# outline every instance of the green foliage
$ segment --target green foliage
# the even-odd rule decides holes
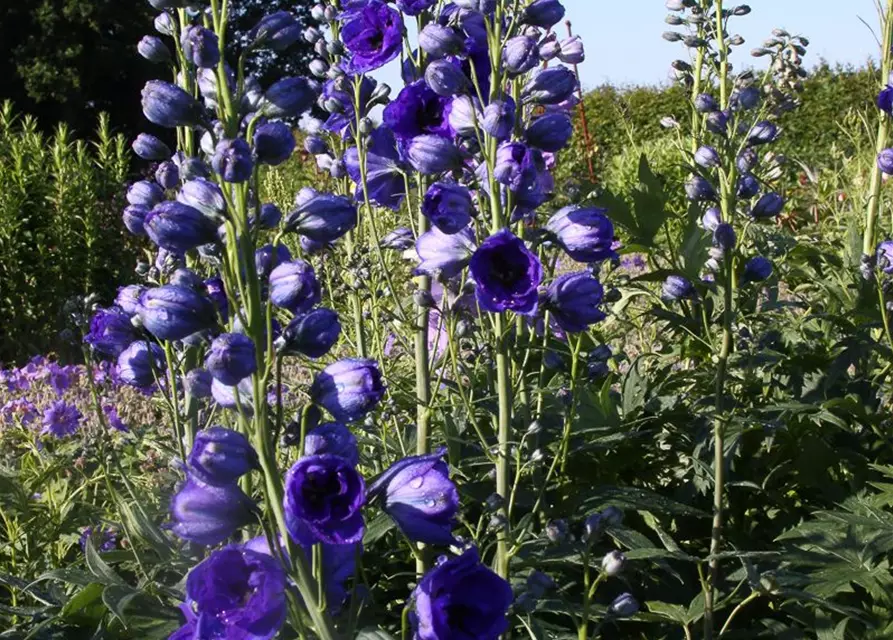
[[[0,111],[0,283],[0,361],[11,361],[61,347],[59,332],[66,326],[61,317],[65,302],[69,297],[96,292],[105,299],[112,297],[116,286],[133,266],[135,257],[132,241],[120,223],[120,212],[124,205],[122,186],[129,169],[129,151],[124,137],[110,134],[108,118],[101,117],[95,143],[72,139],[67,126],[61,125],[52,138],[39,133],[33,117],[15,117],[11,103],[6,103]]]

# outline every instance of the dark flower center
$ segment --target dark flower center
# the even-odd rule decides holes
[[[302,497],[311,510],[318,511],[323,510],[332,499],[340,493],[341,484],[337,474],[327,470],[311,470],[308,474],[302,488]]]

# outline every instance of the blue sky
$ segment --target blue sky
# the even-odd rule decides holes
[[[563,0],[574,31],[584,39],[587,58],[580,68],[581,79],[585,89],[601,85],[659,84],[667,82],[669,65],[675,59],[686,54],[680,43],[667,43],[660,36],[666,30],[664,0]],[[732,32],[743,36],[747,42],[739,50],[738,65],[758,66],[758,62],[749,56],[749,51],[769,36],[774,27],[783,27],[792,33],[806,36],[811,42],[806,60],[808,68],[823,58],[833,63],[862,65],[870,58],[877,58],[878,47],[874,34],[860,19],[877,31],[878,18],[874,0],[738,0],[751,6],[752,14],[734,19]],[[395,87],[401,85],[395,64],[375,75]]]

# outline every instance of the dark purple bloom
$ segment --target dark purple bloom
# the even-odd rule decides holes
[[[125,226],[130,233],[139,236],[146,235],[145,225],[145,218],[151,210],[147,207],[142,205],[130,205],[123,210],[122,217]]]
[[[348,461],[338,456],[326,454],[304,457],[292,466],[286,474],[284,506],[287,528],[292,539],[301,544],[320,542],[340,545],[361,542],[365,527],[362,511],[365,501],[365,484],[362,477]]]
[[[470,274],[476,284],[475,294],[479,305],[483,310],[499,313],[509,310],[524,315],[531,315],[536,312],[538,301],[538,289],[543,277],[543,268],[537,256],[529,251],[522,240],[518,238],[508,230],[504,229],[489,237],[475,252],[470,261]]]
[[[99,543],[95,548],[101,552],[106,552],[114,550],[117,546],[117,535],[114,529],[106,528],[93,529],[92,527],[86,527],[83,531],[80,537],[79,542],[80,547],[85,551],[88,540],[98,541]]]
[[[467,227],[471,221],[474,210],[474,205],[470,193],[466,187],[455,183],[436,182],[430,187],[424,197],[422,205],[422,212],[439,230],[446,234],[455,234]]]
[[[459,66],[450,60],[439,59],[431,62],[426,70],[424,83],[438,96],[448,98],[465,91],[470,85],[467,77]]]
[[[877,165],[882,172],[887,175],[893,175],[893,149],[889,148],[881,151],[877,157]]]
[[[84,337],[84,342],[90,345],[93,351],[102,358],[111,359],[116,359],[122,351],[139,337],[139,333],[130,320],[130,315],[119,308],[113,307],[106,309],[99,309],[91,319],[89,333]]]
[[[421,135],[411,139],[406,153],[409,163],[415,170],[424,175],[431,175],[445,172],[457,168],[461,161],[461,156],[458,148],[449,139],[436,135]]]
[[[550,153],[556,153],[566,147],[573,134],[573,122],[568,114],[560,113],[548,113],[534,121],[528,128],[525,133],[526,140],[529,145]]]
[[[25,398],[18,398],[7,401],[0,409],[0,416],[3,416],[7,424],[17,418],[24,427],[33,422],[38,415],[37,407],[29,400]],[[4,372],[0,369],[0,382],[4,381]],[[10,391],[14,390],[8,380],[7,384]]]
[[[133,315],[137,314],[139,299],[146,288],[138,285],[129,285],[119,289],[115,300],[115,304],[128,314]]]
[[[718,135],[725,135],[727,131],[729,116],[728,112],[716,110],[707,114],[705,121],[705,125],[707,130]]]
[[[562,275],[555,279],[549,287],[546,294],[545,305],[560,328],[565,332],[572,333],[585,331],[589,326],[602,320],[607,316],[600,308],[604,294],[604,290],[600,282],[588,272],[576,272]]]
[[[211,397],[212,393],[211,389],[213,378],[207,370],[199,368],[188,371],[184,381],[184,387],[187,393],[196,398],[206,398]]]
[[[144,114],[148,120],[160,126],[171,128],[181,126],[194,126],[203,121],[203,108],[193,97],[178,86],[165,82],[156,80],[152,80],[147,83],[142,91],[142,106]]]
[[[176,164],[171,161],[166,161],[161,163],[160,163],[156,170],[155,177],[157,183],[164,189],[174,189],[179,182],[179,170]]]
[[[888,85],[879,92],[876,101],[878,109],[889,115],[893,115],[893,86]]]
[[[364,3],[352,3],[344,14],[341,36],[345,46],[351,54],[349,64],[349,73],[365,73],[379,68],[396,58],[402,48],[404,27],[402,17],[398,12],[379,0],[369,0]]]
[[[444,459],[447,450],[443,448],[429,455],[407,457],[395,463],[380,476],[368,490],[369,499],[381,496],[383,500],[382,509],[392,517],[403,532],[410,540],[430,544],[451,545],[454,541],[451,531],[459,505],[459,496],[454,483],[450,480],[448,466]]]
[[[446,234],[438,229],[434,228],[420,236],[416,242],[416,249],[420,262],[415,272],[431,275],[439,275],[446,280],[456,275],[467,266],[476,249],[474,234],[471,228],[463,229],[454,234]]]
[[[141,133],[137,137],[132,144],[132,148],[135,154],[144,160],[153,161],[163,160],[171,157],[172,153],[169,147],[159,139],[151,134]]]
[[[350,430],[341,423],[329,422],[318,426],[307,433],[304,443],[304,455],[308,456],[328,454],[334,455],[344,459],[354,467],[359,463],[359,452],[356,438]]]
[[[241,183],[250,179],[254,168],[254,162],[252,158],[251,148],[245,140],[241,138],[221,140],[217,145],[211,161],[213,169],[224,181],[232,183]]]
[[[735,109],[748,110],[755,108],[759,104],[761,97],[759,89],[751,86],[733,92],[730,101]]]
[[[565,8],[559,0],[534,0],[524,11],[524,21],[529,24],[547,29],[561,21],[565,14]]]
[[[395,135],[398,139],[410,139],[423,134],[433,134],[449,137],[451,133],[448,119],[450,99],[439,96],[425,82],[420,80],[406,86],[400,93],[383,111],[383,122]]]
[[[327,354],[335,344],[340,336],[341,328],[337,313],[331,310],[323,308],[318,308],[306,313],[298,315],[289,323],[275,343],[277,351],[283,354],[302,354],[312,358],[319,358]]]
[[[506,69],[512,74],[517,75],[521,75],[530,71],[539,65],[541,60],[537,43],[533,38],[524,35],[520,35],[512,38],[507,41],[502,53],[502,58]]]
[[[305,77],[289,77],[280,80],[275,83],[265,92],[260,109],[261,114],[272,118],[283,118],[296,117],[311,108],[316,98],[317,91]]]
[[[737,197],[740,199],[749,199],[758,194],[760,190],[760,186],[759,182],[753,174],[747,173],[740,176],[737,183]]]
[[[57,362],[52,362],[47,367],[47,372],[50,386],[57,396],[61,396],[64,392],[68,390],[79,375],[77,367],[72,365],[66,366],[60,366]]]
[[[217,239],[217,225],[198,210],[190,206],[177,201],[166,201],[159,204],[147,214],[144,220],[144,228],[151,240],[159,247],[176,254],[182,254],[201,245],[211,243]]]
[[[752,145],[759,145],[771,143],[777,138],[779,133],[778,128],[774,123],[767,121],[760,121],[754,125],[748,134],[748,143]]]
[[[251,550],[246,546],[230,545],[213,553],[189,573],[186,583],[187,601],[182,608],[186,616],[186,624],[169,637],[173,640],[193,640],[199,638],[210,640],[269,640],[275,636],[285,620],[287,609],[286,593],[287,579],[279,561],[267,553]]]
[[[380,205],[397,210],[405,196],[405,183],[394,133],[386,127],[378,127],[368,137],[365,169],[366,175],[366,185],[370,199]],[[347,173],[356,185],[355,199],[363,200],[363,179],[357,147],[351,147],[345,152],[344,163]]]
[[[169,277],[168,284],[190,288],[199,291],[205,291],[205,283],[195,272],[185,267],[182,267],[175,270]]]
[[[713,231],[713,242],[715,246],[721,249],[725,252],[733,250],[736,244],[736,234],[734,229],[731,224],[722,222],[717,225]]]
[[[220,59],[220,50],[217,36],[211,30],[198,26],[190,26],[185,29],[181,36],[181,44],[185,58],[197,67],[202,68],[211,68],[216,67]]]
[[[310,389],[310,395],[313,402],[323,407],[339,422],[349,422],[359,419],[374,409],[386,392],[377,363],[373,360],[363,359],[343,359],[327,366],[315,378]]]
[[[166,368],[163,349],[156,343],[145,341],[137,341],[128,346],[119,356],[117,360],[118,376],[123,383],[139,388],[147,388],[152,386],[157,379],[163,379]]]
[[[440,59],[445,57],[462,53],[464,49],[464,40],[453,28],[436,23],[429,23],[419,34],[419,46],[431,59]]]
[[[261,210],[258,222],[263,229],[273,229],[277,228],[282,218],[281,210],[274,203],[266,203],[261,206]]]
[[[743,279],[746,282],[761,282],[766,280],[772,275],[773,269],[772,262],[763,256],[755,256],[747,261],[744,268]]]
[[[280,244],[275,246],[268,244],[255,251],[255,261],[256,273],[261,280],[267,279],[270,275],[273,269],[292,260],[291,254],[286,246]]]
[[[255,47],[266,48],[276,51],[283,51],[299,40],[302,32],[301,26],[292,14],[286,11],[278,11],[262,17],[249,33],[249,37],[253,42]]]
[[[290,127],[280,120],[259,125],[256,130],[253,138],[255,154],[259,163],[275,166],[281,164],[290,158],[296,146],[296,142]]]
[[[576,75],[566,67],[558,66],[535,70],[523,88],[521,95],[525,102],[546,105],[558,105],[570,99],[578,87],[578,81]]]
[[[128,189],[126,196],[127,201],[132,205],[141,206],[151,208],[155,206],[164,199],[164,191],[157,183],[144,180],[133,183]]]
[[[696,96],[694,103],[696,110],[700,113],[704,114],[716,111],[720,108],[714,97],[709,94],[703,93]]]
[[[515,142],[507,142],[500,145],[497,151],[494,173],[496,181],[508,187],[511,191],[516,192],[522,191],[537,180],[537,169],[535,155],[532,150],[523,143]]]
[[[750,215],[756,219],[772,218],[778,215],[783,210],[785,203],[785,199],[773,191],[762,196],[757,202],[751,210]]]
[[[209,218],[214,218],[223,214],[226,209],[225,199],[219,186],[211,181],[200,177],[188,181],[182,186],[177,196],[178,201],[196,209]]]
[[[549,219],[545,228],[554,235],[561,247],[577,262],[597,262],[614,258],[616,254],[613,248],[614,236],[614,228],[604,209],[592,207],[578,207],[570,206],[560,210]]]
[[[355,227],[357,222],[357,212],[356,207],[347,197],[330,194],[320,194],[315,193],[300,203],[296,202],[297,208],[286,216],[285,227],[286,231],[294,231],[313,240],[320,242],[333,242]]]
[[[271,271],[269,279],[270,288],[269,292],[270,300],[277,306],[297,314],[307,312],[321,300],[321,289],[312,267],[304,261],[297,260],[289,262],[282,263]]]
[[[226,323],[229,316],[229,304],[223,280],[219,277],[213,277],[204,281],[204,288],[207,295],[215,307],[222,321]]]
[[[481,563],[476,547],[470,548],[461,555],[448,560],[443,559],[423,576],[413,593],[414,608],[411,618],[416,640],[497,640],[509,627],[507,612],[513,600],[510,584]]]
[[[54,402],[44,411],[42,421],[43,428],[40,432],[41,435],[49,434],[57,438],[61,438],[72,434],[76,432],[83,417],[80,411],[73,405],[60,400]]]
[[[213,340],[205,362],[205,367],[213,377],[226,385],[231,386],[238,384],[242,380],[257,371],[256,350],[253,341],[248,337],[239,333],[224,333]]]
[[[147,290],[140,295],[138,314],[144,327],[160,340],[180,340],[196,332],[213,327],[216,322],[216,314],[213,303],[206,297],[191,289],[170,285]]]
[[[698,175],[694,175],[689,178],[685,185],[686,196],[692,202],[715,201],[717,196],[714,188],[708,180]]]
[[[159,37],[146,35],[141,39],[137,45],[137,50],[140,55],[147,60],[154,63],[159,64],[170,62],[172,58],[170,50],[164,42]]]
[[[877,267],[887,274],[893,274],[893,240],[888,239],[878,244],[876,251]]]
[[[662,299],[668,302],[684,299],[696,297],[697,294],[693,285],[689,280],[681,276],[675,275],[671,275],[665,281],[662,287]]]
[[[396,4],[399,10],[406,15],[415,16],[437,4],[437,0],[397,0]]]
[[[516,117],[516,105],[514,100],[507,96],[503,99],[499,100],[494,100],[484,108],[480,125],[484,131],[498,140],[505,140],[510,137],[515,125]]]
[[[197,544],[208,546],[217,545],[233,535],[239,527],[249,524],[254,518],[256,508],[252,500],[234,483],[218,486],[208,485],[189,475],[185,483],[171,501],[171,514],[174,524],[171,529],[178,537]]]
[[[243,434],[220,426],[213,426],[198,432],[194,444],[187,461],[192,475],[197,479],[209,485],[220,486],[234,483],[243,475],[254,469],[259,468],[258,456],[248,440]]]

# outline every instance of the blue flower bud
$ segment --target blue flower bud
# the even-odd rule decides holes
[[[722,217],[720,209],[713,207],[707,209],[701,219],[701,225],[705,230],[713,232],[722,222]]]
[[[631,617],[639,611],[640,606],[636,599],[629,593],[624,593],[613,600],[608,609],[608,614],[620,618],[626,618]]]
[[[746,87],[738,91],[733,92],[731,98],[731,102],[734,107],[740,110],[750,110],[756,107],[760,102],[761,98],[760,91],[754,87]]]
[[[540,61],[540,54],[536,41],[532,38],[523,35],[514,37],[508,40],[503,50],[502,58],[505,68],[512,74],[517,75],[521,75],[530,71],[539,65]]]
[[[187,481],[174,497],[171,503],[171,514],[174,524],[171,529],[178,537],[197,544],[211,546],[219,544],[234,534],[239,527],[249,524],[255,517],[256,507],[251,499],[242,491],[236,482],[221,486],[208,485],[192,477],[188,477]]]
[[[120,353],[117,359],[117,369],[119,378],[126,384],[139,388],[146,388],[151,386],[158,380],[164,379],[166,369],[163,349],[157,343],[141,340],[132,343]]]
[[[714,111],[707,114],[705,121],[705,125],[708,131],[723,136],[727,133],[729,115],[725,111]]]
[[[449,279],[461,272],[468,264],[477,247],[475,243],[474,233],[471,228],[465,228],[454,234],[445,234],[436,227],[421,235],[416,242],[416,251],[421,263],[415,270],[415,274],[439,275],[444,279]]]
[[[760,186],[759,182],[754,175],[749,173],[740,176],[737,185],[737,198],[744,200],[752,198],[758,194],[760,190]]]
[[[276,51],[283,51],[298,41],[301,36],[301,29],[300,25],[292,14],[286,11],[277,11],[262,18],[248,34],[255,47],[266,48]]]
[[[179,169],[180,179],[184,182],[198,178],[206,178],[210,176],[210,169],[207,164],[197,157],[187,157],[181,151],[173,156],[173,161]]]
[[[617,257],[613,248],[614,236],[614,228],[612,222],[606,215],[607,210],[593,207],[578,207],[570,206],[557,211],[547,222],[545,226],[546,230],[551,233],[562,248],[576,261],[588,263],[599,262]]]
[[[185,58],[197,67],[209,69],[216,67],[220,60],[220,52],[218,39],[215,33],[206,28],[198,26],[188,26],[181,35],[181,44]]]
[[[756,151],[749,147],[742,150],[739,154],[736,160],[736,164],[739,170],[743,175],[751,172],[758,162],[758,157]]]
[[[251,178],[254,167],[251,150],[247,142],[241,138],[221,140],[217,145],[211,161],[213,169],[225,182],[236,183],[245,182]]]
[[[252,384],[252,379],[247,377],[234,386],[229,386],[224,384],[215,378],[212,378],[211,391],[214,400],[220,407],[235,411],[239,411],[241,406],[241,413],[247,417],[253,416],[254,404]],[[239,397],[237,402],[236,397],[237,391]]]
[[[772,218],[778,215],[784,209],[785,200],[778,193],[770,192],[760,198],[751,210],[750,214],[754,219],[768,218]]]
[[[274,204],[270,203],[266,203],[261,206],[261,210],[259,218],[259,223],[262,229],[273,229],[277,228],[282,218],[282,211]]]
[[[888,148],[881,151],[877,158],[877,165],[884,174],[893,175],[893,149]]]
[[[694,103],[696,110],[700,113],[704,114],[718,111],[719,106],[714,97],[709,94],[703,93],[696,96]]]
[[[156,181],[162,188],[166,190],[175,188],[179,182],[179,171],[175,163],[171,161],[166,161],[159,164],[155,174]]]
[[[137,285],[129,285],[119,289],[114,303],[126,313],[132,316],[138,312],[139,298],[147,288]]]
[[[211,345],[210,350],[205,360],[205,367],[214,378],[224,384],[230,386],[236,385],[243,379],[254,373],[257,369],[255,345],[249,337],[239,333],[226,333],[215,338]]]
[[[694,153],[694,160],[696,164],[704,168],[714,168],[720,166],[721,162],[721,159],[718,153],[713,147],[707,146],[702,146]]]
[[[127,191],[126,198],[130,204],[145,207],[150,209],[163,200],[164,196],[163,190],[157,183],[144,180],[136,182],[129,187]]]
[[[448,120],[450,126],[458,135],[470,138],[474,138],[477,130],[476,128],[482,119],[483,115],[478,99],[467,95],[462,95],[454,98],[450,105]]]
[[[261,114],[271,118],[282,118],[297,117],[312,107],[316,99],[317,92],[306,78],[300,77],[289,77],[278,81],[269,88],[264,95],[260,110]]]
[[[256,130],[253,139],[255,152],[258,162],[274,166],[281,164],[290,158],[295,148],[296,144],[291,128],[283,122],[275,121],[260,125]]]
[[[203,280],[192,270],[183,267],[175,270],[171,275],[168,284],[189,288],[201,292],[205,291],[205,285]]]
[[[734,249],[736,245],[736,234],[734,229],[730,223],[719,223],[713,232],[713,244],[724,251],[730,251]]]
[[[202,430],[196,434],[193,447],[188,457],[189,473],[195,478],[209,485],[222,486],[234,483],[243,475],[260,467],[257,454],[246,437],[241,433],[219,426],[213,426]]]
[[[746,263],[744,268],[743,279],[746,282],[762,282],[769,278],[772,274],[773,270],[773,266],[770,260],[762,256],[755,256]]]
[[[438,96],[445,97],[449,97],[464,92],[468,87],[469,83],[467,78],[459,66],[448,60],[434,60],[429,65],[425,72],[425,82]]]
[[[664,282],[662,288],[662,299],[668,302],[697,297],[696,291],[693,284],[687,279],[681,276],[675,275],[671,275]]]
[[[513,99],[507,96],[504,100],[494,100],[484,108],[483,115],[480,125],[484,131],[498,140],[507,140],[511,135],[515,125],[516,113],[516,105]]]
[[[199,331],[213,327],[216,323],[216,313],[213,305],[208,298],[191,289],[172,285],[167,285],[147,290],[140,295],[137,313],[144,327],[160,340],[180,340]]]
[[[572,36],[561,41],[558,56],[559,60],[566,64],[576,65],[585,61],[585,52],[582,39],[578,36]]]
[[[357,222],[357,212],[356,207],[347,197],[330,194],[314,194],[286,216],[285,225],[285,231],[294,231],[313,240],[320,242],[333,242],[353,228]]]
[[[138,236],[147,235],[144,224],[146,215],[149,213],[150,209],[142,205],[130,205],[124,209],[122,216],[125,227],[133,234]]]
[[[568,114],[560,113],[549,113],[538,118],[530,125],[525,133],[525,138],[528,144],[549,153],[555,153],[565,148],[573,135],[573,122]]]
[[[716,193],[713,187],[709,181],[701,176],[694,175],[686,182],[685,187],[686,195],[689,200],[693,202],[712,201],[716,201]]]
[[[334,422],[321,424],[306,434],[304,445],[304,456],[329,454],[338,456],[348,461],[353,467],[359,463],[359,453],[357,439],[349,429],[342,424]]]
[[[313,401],[327,410],[338,422],[349,422],[359,419],[375,408],[385,393],[385,387],[377,364],[374,360],[354,359],[343,359],[329,365],[318,374],[311,385],[310,394]]]
[[[277,306],[297,314],[306,312],[321,300],[321,289],[312,267],[304,261],[297,260],[290,262],[284,262],[272,270],[269,277],[270,289],[269,293],[271,302]]]
[[[435,22],[429,24],[419,33],[418,40],[420,48],[432,59],[439,59],[463,53],[465,49],[465,40],[453,29]]]
[[[183,184],[177,196],[177,201],[194,208],[210,219],[220,218],[226,212],[226,203],[220,187],[212,181],[202,178],[196,178]]]
[[[774,123],[767,121],[760,121],[754,125],[748,134],[748,143],[752,145],[759,145],[771,143],[778,137],[778,128]]]
[[[327,154],[329,150],[328,146],[324,140],[318,136],[312,135],[305,138],[304,145],[305,151],[312,155],[318,155]]]
[[[422,212],[439,230],[446,234],[454,234],[468,226],[471,221],[474,207],[470,192],[463,186],[453,183],[437,182],[430,187],[425,195],[422,205]]]
[[[893,274],[893,241],[888,239],[882,242],[877,246],[876,253],[877,264],[878,268],[886,274]]]
[[[159,37],[146,35],[142,38],[137,46],[138,53],[147,60],[154,63],[165,63],[170,62],[172,58],[170,50],[164,42]]]
[[[318,308],[303,314],[298,315],[289,323],[275,343],[276,351],[282,354],[302,354],[311,358],[320,358],[327,354],[332,348],[340,336],[341,328],[337,313],[326,308]]]
[[[163,160],[170,157],[172,153],[169,147],[159,139],[151,134],[141,133],[137,137],[132,144],[132,148],[135,154],[144,160],[153,161]]]
[[[158,246],[174,253],[182,254],[201,245],[215,241],[217,236],[217,228],[213,221],[206,217],[198,210],[192,207],[176,201],[167,201],[158,205],[147,214],[144,220],[144,227],[151,240]]]
[[[255,255],[255,266],[258,277],[262,280],[266,280],[274,268],[282,264],[289,262],[292,258],[291,254],[286,246],[280,244],[275,246],[268,244],[256,250]]]
[[[525,102],[547,105],[556,105],[564,102],[571,98],[578,87],[578,82],[574,73],[562,66],[536,70],[522,89],[522,97]]]
[[[438,135],[427,134],[417,136],[410,141],[407,151],[407,157],[410,164],[414,169],[423,175],[431,175],[446,172],[458,167],[461,161],[460,151],[451,140],[442,137]]]
[[[154,26],[157,32],[167,36],[173,36],[175,29],[175,25],[170,13],[164,12],[155,17],[154,22]]]
[[[527,6],[523,13],[523,19],[525,23],[540,27],[546,29],[550,28],[562,20],[565,14],[565,9],[559,0],[534,0],[534,2]]]
[[[893,115],[893,86],[888,85],[880,91],[877,97],[876,102],[878,109],[889,115]]]
[[[163,81],[153,80],[147,83],[142,91],[142,106],[144,114],[148,120],[162,127],[194,126],[201,123],[203,119],[203,111],[200,103],[178,86]]]
[[[558,325],[565,332],[574,333],[586,331],[589,326],[603,320],[607,316],[600,308],[604,295],[604,290],[600,282],[588,272],[567,273],[555,279],[547,289],[545,305]]]
[[[201,368],[197,368],[188,372],[184,380],[184,387],[187,393],[195,398],[203,399],[211,397],[211,387],[213,378],[207,370]]]

